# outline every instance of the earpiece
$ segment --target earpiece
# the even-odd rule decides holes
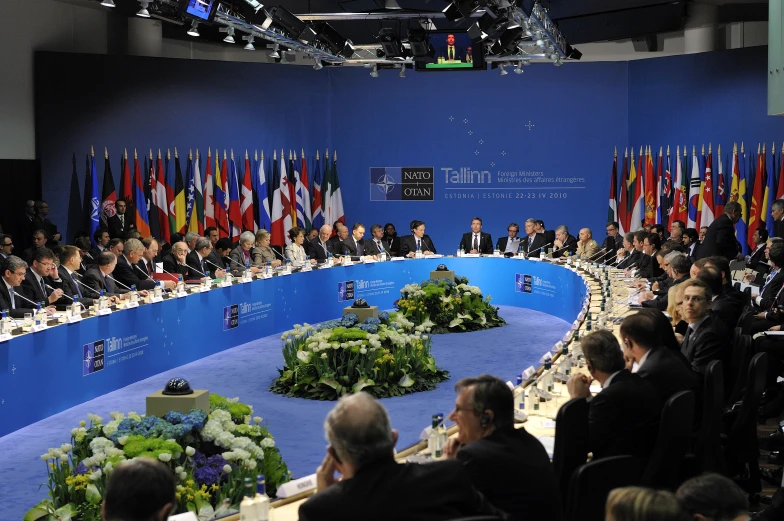
[[[490,417],[487,413],[482,413],[480,417],[480,425],[483,427],[487,427],[489,426],[491,422],[491,418]]]

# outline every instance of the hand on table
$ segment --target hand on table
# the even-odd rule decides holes
[[[573,373],[567,382],[567,388],[570,398],[588,398],[590,395],[590,385],[592,381],[591,377],[578,373]]]
[[[781,326],[779,325],[775,325],[777,326],[772,326],[770,329],[769,327],[769,331],[781,331]]]
[[[654,282],[651,287],[651,290],[655,291],[660,289],[659,283],[658,282]]]

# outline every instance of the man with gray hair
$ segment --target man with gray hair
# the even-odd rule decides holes
[[[210,239],[205,237],[198,237],[191,252],[186,255],[186,263],[190,270],[190,274],[189,278],[201,279],[208,271],[214,274],[216,278],[221,278],[225,276],[225,271],[219,263],[215,263],[211,256],[213,249],[213,245]]]
[[[299,507],[299,521],[329,521],[401,520],[414,521],[447,520],[455,518],[484,515],[495,515],[505,519],[510,519],[507,515],[493,507],[473,486],[461,463],[451,460],[436,462],[422,465],[413,463],[398,464],[394,458],[394,446],[398,437],[397,431],[392,428],[385,408],[367,393],[361,392],[342,397],[328,415],[324,423],[326,437],[329,444],[325,458],[317,470],[318,492]],[[334,475],[336,471],[343,476],[339,482]]]
[[[784,238],[784,199],[777,199],[772,203],[771,210],[771,214],[774,219],[774,231],[773,236],[780,238]]]
[[[524,222],[526,237],[522,238],[521,244],[524,253],[526,257],[540,257],[544,248],[551,248],[553,244],[547,244],[544,234],[536,232],[536,219],[530,218]]]
[[[568,227],[565,225],[559,225],[555,230],[554,253],[553,257],[570,256],[575,254],[578,246],[577,239],[568,232]]]
[[[185,234],[184,240],[186,243],[190,252],[194,251],[196,243],[196,241],[200,238],[199,234],[195,232],[190,231]]]
[[[118,257],[117,265],[114,270],[113,275],[116,280],[120,283],[121,287],[131,288],[135,286],[137,290],[153,290],[157,283],[148,275],[142,271],[138,264],[142,258],[146,248],[140,240],[136,239],[128,239],[124,244],[124,253]]]
[[[27,301],[15,294],[15,288],[19,287],[25,279],[25,275],[28,267],[27,263],[17,256],[11,255],[5,260],[0,285],[0,309],[8,309],[10,317],[17,318],[23,318],[25,314],[34,312]]]
[[[678,252],[672,252],[665,257],[665,259],[669,265],[672,281],[667,287],[668,289],[689,279],[692,263],[690,258],[686,254]],[[647,292],[640,295],[639,301],[643,307],[651,307],[656,308],[662,311],[666,311],[668,304],[668,291],[656,296],[651,292]]]

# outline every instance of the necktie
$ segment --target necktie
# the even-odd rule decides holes
[[[123,214],[119,214],[119,216],[121,223],[121,227],[124,227],[124,216]]]
[[[479,249],[478,243],[478,239],[476,234],[474,234],[473,243],[473,249],[478,251]]]
[[[380,253],[384,251],[383,247],[382,247],[381,243],[377,238],[375,242],[376,242],[377,248],[379,252]]]
[[[107,275],[104,275],[104,280],[107,292],[112,292],[112,287]]]
[[[10,299],[11,309],[15,309],[15,304],[14,289],[12,288],[8,288],[9,294]]]
[[[358,242],[355,238],[354,240],[355,244],[355,249],[357,253],[358,255],[359,253],[359,247]]]
[[[691,340],[692,334],[693,331],[691,327],[687,327],[687,332],[684,338],[683,342],[683,346],[681,351],[685,354],[688,353],[689,344]]]
[[[454,48],[453,46],[449,46],[449,58],[450,60],[454,59]]]
[[[82,298],[82,295],[80,289],[76,280],[76,277],[72,272],[71,277],[74,282],[74,286],[79,297],[80,298]]]
[[[417,250],[421,250],[421,243],[420,239],[417,239],[416,242]]]
[[[44,280],[41,277],[40,282],[42,292],[45,299],[47,296],[47,294]]]
[[[328,250],[327,252],[326,244],[324,242],[320,242],[321,245],[323,250],[324,250],[325,255],[328,255]]]

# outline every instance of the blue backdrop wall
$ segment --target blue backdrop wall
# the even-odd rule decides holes
[[[403,235],[411,219],[423,219],[441,252],[452,252],[475,214],[485,218],[485,229],[498,238],[512,219],[521,224],[528,217],[543,218],[550,229],[563,222],[573,230],[586,223],[602,239],[613,147],[649,145],[722,143],[726,154],[733,140],[752,142],[784,138],[784,121],[766,116],[766,48],[746,49],[630,62],[569,64],[563,67],[531,66],[521,75],[489,72],[413,73],[403,80],[389,70],[372,79],[366,69],[353,68],[316,71],[306,67],[50,53],[38,53],[36,58],[37,148],[42,163],[44,195],[50,202],[52,218],[71,233],[82,227],[75,196],[84,189],[84,154],[95,144],[99,177],[103,177],[102,148],[109,146],[115,183],[119,183],[119,154],[124,147],[181,149],[233,148],[239,156],[247,149],[303,149],[311,161],[316,149],[337,149],[339,172],[347,219],[365,224],[394,222]],[[432,200],[405,200],[399,185],[404,167],[416,167],[420,184],[408,184],[412,194],[432,192]],[[71,153],[77,152],[77,177],[72,179]],[[379,179],[399,183],[395,190]]]

